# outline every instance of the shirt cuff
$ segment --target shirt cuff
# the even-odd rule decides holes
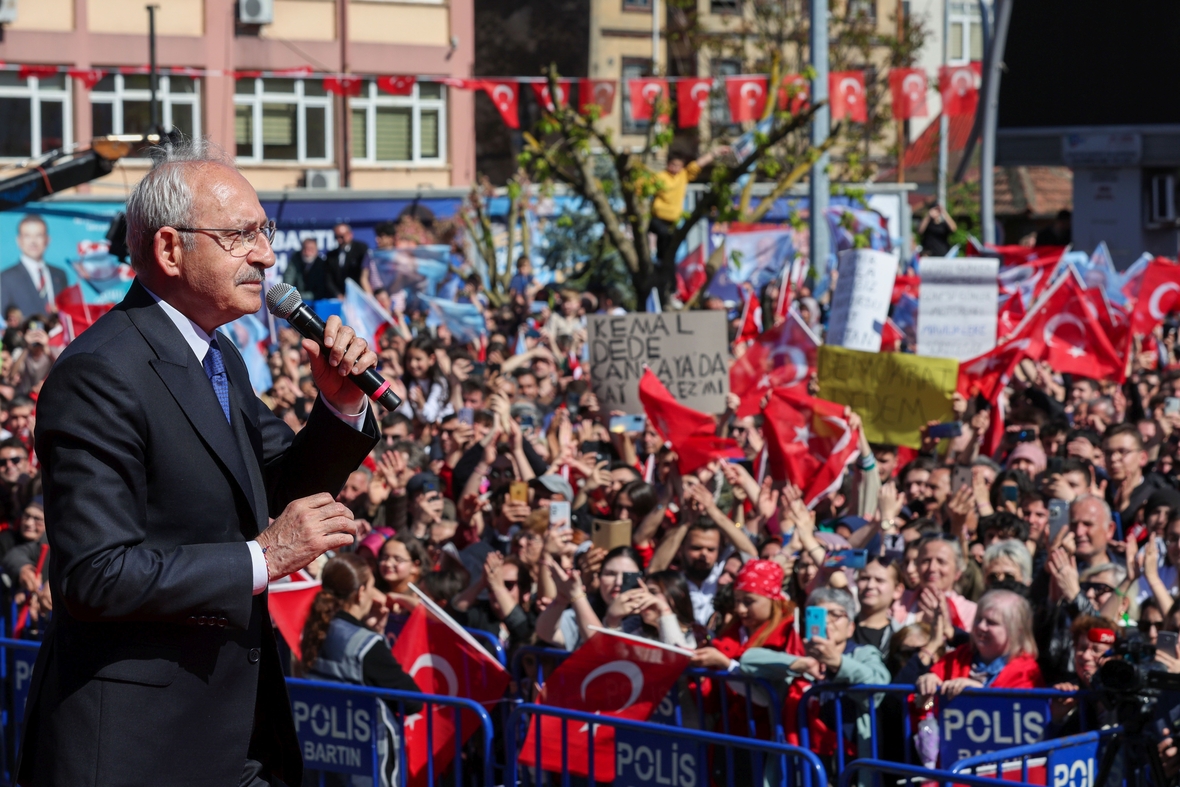
[[[253,595],[259,595],[267,589],[268,585],[268,571],[265,557],[263,553],[262,548],[256,540],[251,540],[246,543],[250,551],[252,564],[252,591]]]
[[[329,411],[341,420],[353,428],[358,431],[362,431],[365,419],[368,409],[368,398],[363,399],[362,408],[358,414],[346,414],[339,411],[325,398],[321,395],[321,399]]]

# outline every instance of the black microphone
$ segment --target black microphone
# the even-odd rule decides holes
[[[268,290],[266,300],[268,311],[275,316],[287,320],[301,335],[318,343],[323,347],[325,323],[303,300],[297,289],[286,283],[277,283]],[[391,389],[390,383],[372,368],[357,374],[348,374],[349,379],[368,396],[390,410],[398,409],[402,401]]]

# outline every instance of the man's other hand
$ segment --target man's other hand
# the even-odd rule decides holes
[[[353,543],[357,528],[352,512],[344,504],[337,502],[327,492],[292,501],[280,515],[256,540],[263,547],[268,569],[268,579],[272,581],[305,567],[322,554],[331,550],[336,550]]]

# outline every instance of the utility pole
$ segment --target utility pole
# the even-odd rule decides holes
[[[989,49],[988,70],[985,79],[982,112],[981,187],[981,219],[984,244],[994,245],[996,241],[994,176],[996,149],[996,131],[998,115],[998,98],[1005,46],[1012,8],[1012,0],[997,0],[994,32]]]
[[[897,183],[905,183],[905,155],[907,142],[906,133],[906,122],[903,118],[896,119],[897,130],[898,150]],[[896,13],[896,33],[899,47],[902,46],[905,34],[905,13],[904,0],[897,0]]]
[[[939,141],[937,193],[938,204],[945,210],[947,202],[947,172],[949,156],[949,119],[944,105],[940,110],[939,131]],[[948,7],[950,0],[943,1],[942,56],[942,66],[948,65],[950,28]],[[943,89],[940,83],[940,95]],[[964,47],[968,42],[964,41]]]
[[[660,23],[660,17],[659,13],[660,5],[660,0],[651,0],[652,6],[652,76],[659,75]]]
[[[823,103],[813,116],[811,131],[811,144],[817,147],[825,142],[830,132],[829,77],[828,0],[810,0],[810,37],[811,61],[815,74],[811,89],[811,101],[815,104]],[[810,176],[810,261],[817,271],[825,269],[829,262],[830,246],[830,235],[826,221],[830,187],[827,170],[830,156],[825,152],[812,166]]]
[[[148,13],[149,29],[149,56],[150,88],[150,122],[149,133],[162,133],[158,99],[158,75],[156,49],[156,35],[155,16],[158,6],[154,5],[147,5],[146,9]]]
[[[351,110],[349,97],[344,90],[339,97],[340,133],[340,140],[336,147],[340,156],[340,185],[345,188],[351,187]],[[349,73],[348,18],[348,0],[337,0],[337,33],[339,38],[341,71],[344,75]]]

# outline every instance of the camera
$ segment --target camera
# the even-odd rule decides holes
[[[1095,688],[1116,695],[1128,695],[1144,699],[1155,699],[1160,691],[1180,691],[1180,676],[1167,672],[1163,665],[1155,660],[1156,647],[1148,642],[1139,631],[1133,629],[1124,632],[1123,636],[1115,641],[1110,652],[1111,658],[1099,667],[1095,682]]]

